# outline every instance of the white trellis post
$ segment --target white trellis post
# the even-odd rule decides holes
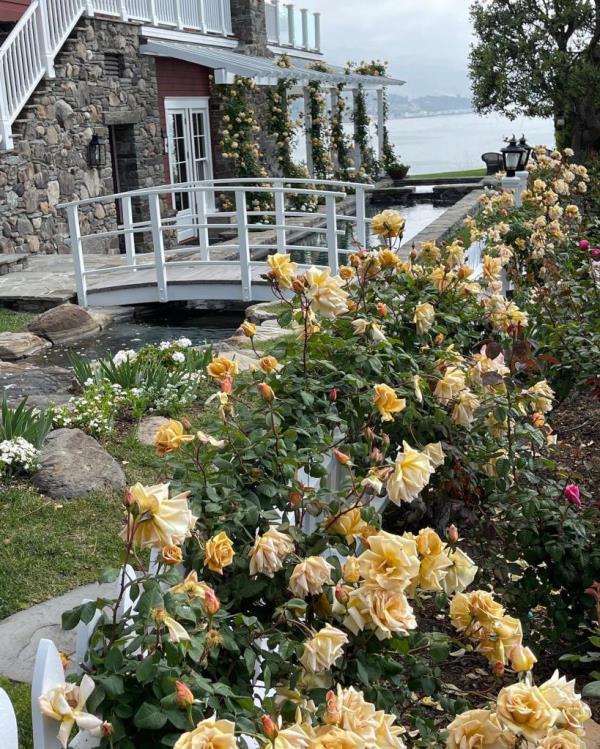
[[[198,239],[200,250],[200,257],[202,261],[207,261],[210,259],[208,224],[206,194],[204,190],[196,190],[196,208],[198,225]]]
[[[136,265],[137,262],[135,244],[135,236],[133,230],[133,223],[132,200],[131,196],[127,195],[121,198],[121,209],[125,243],[126,257],[128,265]]]
[[[280,0],[273,0],[274,16],[275,40],[278,47],[281,43],[280,15]]]
[[[356,172],[360,169],[362,165],[362,154],[360,146],[358,142],[357,135],[357,129],[355,123],[354,130],[354,161]],[[353,110],[355,116],[358,108],[358,102],[359,92],[358,88],[354,88],[352,93],[353,97]]]
[[[160,199],[159,193],[155,192],[148,195],[150,214],[152,239],[154,248],[155,268],[158,291],[158,302],[168,302],[168,296],[167,277],[161,214]]]
[[[302,46],[304,50],[309,50],[309,41],[308,18],[308,9],[304,8],[301,11],[302,38]]]
[[[69,205],[67,211],[69,232],[74,266],[76,290],[79,305],[83,307],[87,307],[87,282],[85,276],[81,231],[77,205]]]
[[[286,220],[285,209],[285,194],[283,190],[283,182],[277,181],[275,188],[275,201],[276,223],[277,227],[276,232],[276,237],[277,251],[280,253],[285,253],[287,241],[285,225]]]
[[[321,12],[315,12],[314,15],[315,43],[315,51],[319,53],[321,52]]]
[[[338,243],[337,230],[337,220],[336,195],[326,195],[326,208],[327,224],[326,229],[327,235],[328,257],[328,261],[332,274],[337,274],[339,270]]]
[[[12,704],[8,696],[4,690],[0,688],[0,735],[2,738],[2,745],[3,749],[18,749],[18,735],[16,717]]]
[[[355,189],[356,219],[356,239],[361,248],[366,248],[367,244],[366,217],[366,192],[364,187],[358,184]]]
[[[252,278],[248,222],[246,199],[246,191],[242,189],[235,191],[235,197],[239,248],[242,295],[242,301],[251,301],[252,297]]]
[[[377,110],[378,122],[377,126],[378,142],[378,156],[380,163],[383,163],[385,141],[384,137],[385,121],[385,91],[383,87],[379,87],[377,90]]]
[[[332,87],[330,90],[330,95],[331,121],[335,117],[339,102],[340,93],[337,87]],[[339,170],[339,155],[337,150],[332,143],[331,150],[331,156],[335,171]]]
[[[291,47],[295,47],[295,29],[294,6],[291,2],[287,5],[288,19],[288,28],[289,44]]]
[[[314,177],[313,147],[311,134],[312,128],[312,117],[310,111],[311,102],[310,93],[307,87],[304,87],[303,91],[304,95],[304,118],[305,122],[306,156],[307,169],[310,177]]]

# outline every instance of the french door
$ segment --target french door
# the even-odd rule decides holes
[[[172,184],[209,180],[213,178],[209,121],[208,98],[169,98],[165,100],[170,176]],[[172,196],[173,206],[177,212],[178,234],[178,241],[189,239],[197,235],[197,230],[187,225],[198,222],[197,197],[193,192],[174,192]],[[214,193],[205,193],[208,212],[214,211]]]

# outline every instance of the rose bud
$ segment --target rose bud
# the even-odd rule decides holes
[[[180,681],[176,681],[175,684],[177,702],[178,706],[182,709],[187,709],[192,706],[194,699],[194,695],[186,684]]]
[[[180,422],[186,431],[190,432],[192,428],[192,424],[191,422],[187,417],[184,416],[180,418]]]
[[[568,503],[575,505],[577,507],[581,507],[582,505],[579,486],[574,484],[570,484],[565,487],[563,494]]]
[[[351,463],[351,457],[347,455],[336,449],[333,451],[337,461],[343,465],[345,465]]]
[[[590,248],[590,244],[588,240],[584,239],[583,239],[579,241],[579,248],[585,251],[589,249]]]
[[[132,493],[131,493],[130,489],[126,489],[124,493],[122,502],[125,508],[131,508],[135,504],[135,500]]]
[[[530,648],[517,644],[511,650],[509,656],[513,670],[516,672],[523,672],[530,671],[538,660],[530,649]]]
[[[375,447],[371,450],[370,457],[371,462],[376,463],[380,463],[383,459],[383,455],[379,448]]]
[[[446,529],[446,535],[449,542],[453,544],[457,543],[459,539],[459,533],[457,528],[453,523]]]
[[[63,651],[59,651],[59,656],[61,663],[62,667],[66,670],[69,664],[69,658]]]
[[[600,248],[597,248],[590,251],[591,256],[594,261],[600,260]]]
[[[440,345],[444,342],[445,338],[444,334],[440,333],[434,337],[434,342],[436,345]]]
[[[273,389],[266,383],[263,382],[258,384],[257,388],[261,396],[265,401],[269,402],[273,401],[275,397]]]
[[[504,675],[505,671],[505,665],[501,661],[497,661],[493,664],[492,669],[492,671],[495,676],[500,678]]]
[[[207,588],[204,595],[204,604],[208,614],[212,616],[218,612],[221,606],[220,602],[214,591],[210,588]]]
[[[276,738],[278,734],[278,729],[276,724],[271,717],[267,715],[263,715],[260,719],[262,727],[263,732],[268,739],[272,740]]]
[[[331,402],[335,402],[337,400],[338,392],[336,388],[332,388],[330,392],[328,397]]]
[[[324,722],[328,725],[335,725],[339,723],[341,719],[341,715],[338,708],[336,693],[332,690],[329,690],[326,694],[326,711],[324,717]]]
[[[113,734],[113,727],[111,723],[107,721],[104,721],[100,728],[101,737],[111,737]]]
[[[221,386],[221,391],[224,393],[228,394],[232,392],[233,388],[233,384],[231,378],[227,377],[222,381]]]
[[[341,585],[337,585],[335,589],[335,595],[336,599],[340,604],[345,605],[349,602],[349,595],[344,589]]]
[[[389,314],[389,310],[386,304],[382,303],[378,303],[376,308],[378,313],[380,317],[385,317]]]
[[[252,338],[256,335],[257,331],[256,325],[246,320],[241,324],[240,328],[244,336],[249,337],[247,338]]]
[[[299,507],[302,503],[303,498],[301,493],[297,491],[292,491],[288,496],[290,504],[294,509]]]
[[[539,412],[535,412],[532,416],[532,425],[538,428],[542,428],[546,422],[543,413]]]
[[[296,293],[300,294],[304,292],[305,288],[305,280],[301,278],[295,278],[292,283],[292,288]]]
[[[176,565],[181,563],[183,558],[182,552],[180,547],[175,545],[165,545],[162,549],[160,555],[160,561],[165,564],[171,566]]]

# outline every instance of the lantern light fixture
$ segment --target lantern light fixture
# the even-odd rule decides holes
[[[512,137],[508,142],[508,145],[501,150],[503,161],[504,170],[509,178],[515,177],[516,173],[520,168],[523,156],[523,150],[517,143],[514,133]]]
[[[88,165],[92,168],[101,168],[106,166],[107,152],[106,141],[95,133],[94,133],[88,145]]]
[[[523,154],[519,166],[518,171],[526,171],[529,161],[533,151],[533,147],[527,143],[525,135],[523,134],[518,142],[518,146],[523,150]]]

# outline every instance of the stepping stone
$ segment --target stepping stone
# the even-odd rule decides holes
[[[0,399],[5,395],[9,405],[14,406],[18,405],[24,397],[28,397],[28,405],[44,408],[51,404],[63,404],[68,402],[73,394],[72,390],[74,383],[73,372],[68,369],[56,366],[40,367],[25,363],[5,362],[0,362]]]
[[[48,435],[40,453],[40,467],[30,480],[41,492],[56,500],[67,500],[76,499],[97,491],[121,490],[126,486],[126,477],[119,463],[92,437],[77,429],[56,429]]]
[[[113,598],[115,591],[115,583],[102,584],[94,583],[76,589],[65,594],[12,615],[0,622],[0,675],[14,681],[31,683],[37,646],[40,639],[47,638],[54,641],[58,649],[68,654],[73,653],[75,649],[76,631],[64,632],[61,627],[61,617],[63,612],[81,604],[85,598],[93,600],[100,597]],[[74,671],[77,664],[70,662],[68,672]]]
[[[0,333],[0,359],[9,361],[13,361],[37,354],[51,346],[50,342],[32,333],[26,332],[13,333],[11,332]]]
[[[169,423],[169,419],[161,416],[152,416],[150,417],[146,417],[141,420],[138,426],[136,435],[139,442],[145,445],[154,446],[156,433],[164,426]]]

